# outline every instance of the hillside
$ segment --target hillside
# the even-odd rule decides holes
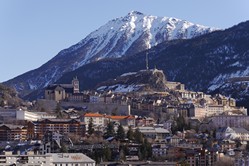
[[[17,97],[17,92],[13,89],[2,84],[0,84],[0,107],[8,106],[10,107],[14,107],[14,108],[21,105],[22,101],[21,99]]]

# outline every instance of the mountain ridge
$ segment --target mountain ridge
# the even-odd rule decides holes
[[[215,31],[215,29],[195,24],[179,19],[167,17],[160,17],[148,15],[134,11],[123,17],[117,18],[110,21],[91,33],[78,43],[70,47],[59,52],[56,56],[40,67],[34,70],[29,71],[6,82],[5,83],[15,88],[23,97],[34,90],[43,88],[55,82],[65,73],[73,71],[78,68],[91,62],[98,61],[105,58],[115,58],[132,55],[145,50],[166,41],[169,41],[177,39],[187,39]]]

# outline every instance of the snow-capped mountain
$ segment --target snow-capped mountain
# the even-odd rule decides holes
[[[88,36],[78,43],[68,48],[61,51],[52,59],[40,67],[21,75],[6,82],[6,84],[10,85],[13,87],[23,95],[27,94],[31,91],[45,87],[49,84],[53,83],[61,77],[64,73],[72,71],[86,64],[108,58],[116,58],[124,56],[132,55],[145,50],[163,42],[178,39],[188,39],[202,35],[217,30],[214,28],[206,27],[201,25],[190,23],[190,22],[174,18],[165,17],[161,17],[146,15],[140,12],[132,11],[126,16],[111,20],[101,27],[88,35]]]
[[[80,80],[81,86],[84,89],[95,88],[98,83],[105,81],[111,78],[113,79],[125,73],[138,71],[146,68],[145,57],[146,53],[148,53],[149,61],[149,67],[152,68],[156,67],[164,72],[167,77],[167,80],[180,82],[184,83],[186,88],[191,90],[207,92],[208,93],[217,92],[234,98],[238,101],[247,101],[240,104],[249,106],[248,99],[249,101],[249,66],[249,21],[238,24],[228,29],[211,33],[187,40],[177,40],[164,42],[148,50],[139,53],[134,56],[130,56],[123,58],[105,60],[85,65],[72,72],[64,74],[58,81],[58,82],[62,83],[71,81],[73,76],[77,75]]]

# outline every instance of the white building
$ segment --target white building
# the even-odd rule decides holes
[[[19,120],[35,121],[43,119],[54,119],[57,117],[54,115],[50,115],[45,112],[34,112],[19,110],[17,110],[16,113],[16,119]]]
[[[249,141],[249,131],[245,130],[247,129],[241,128],[229,127],[225,127],[223,128],[219,128],[216,132],[216,139],[220,139],[235,140],[245,141]]]
[[[167,136],[169,136],[170,133],[169,130],[163,128],[147,127],[140,127],[138,128],[141,133],[144,134],[145,137],[157,140],[165,140]]]

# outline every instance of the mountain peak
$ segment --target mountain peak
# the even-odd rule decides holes
[[[128,13],[129,16],[134,15],[144,15],[144,14],[138,11],[132,11]]]

